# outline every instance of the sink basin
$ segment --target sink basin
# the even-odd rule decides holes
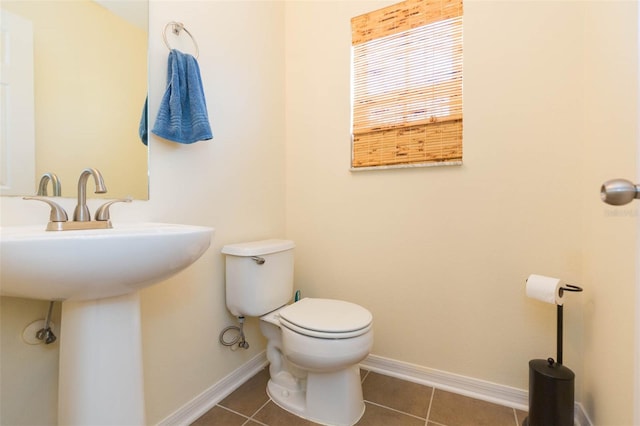
[[[159,282],[179,272],[197,260],[209,247],[214,229],[206,227],[156,223],[114,224],[112,229],[70,231],[44,231],[44,225],[7,227],[0,228],[0,295],[49,300],[89,300],[124,295]]]

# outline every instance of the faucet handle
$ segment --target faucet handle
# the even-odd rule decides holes
[[[24,200],[32,200],[41,201],[46,203],[50,205],[51,209],[50,216],[50,222],[64,222],[68,221],[68,217],[66,212],[61,206],[56,203],[43,197],[33,196],[31,197],[23,197]]]
[[[125,198],[113,200],[106,203],[101,206],[96,210],[95,215],[95,221],[106,221],[110,219],[109,208],[112,204],[120,202],[130,203],[132,200],[131,196]]]

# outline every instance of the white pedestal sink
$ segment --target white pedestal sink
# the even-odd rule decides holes
[[[157,283],[182,270],[197,260],[209,247],[215,229],[206,227],[167,224],[141,223],[114,225],[114,229],[46,232],[42,226],[0,228],[0,295],[62,301],[62,318],[60,336],[60,355],[58,425],[145,425],[141,349],[139,294],[137,290]]]

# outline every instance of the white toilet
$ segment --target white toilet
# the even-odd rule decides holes
[[[272,239],[224,246],[222,251],[226,256],[226,304],[231,313],[236,316],[260,316],[260,328],[267,340],[267,357],[270,363],[270,378],[267,389],[268,394],[277,405],[294,414],[321,424],[347,426],[355,424],[365,411],[358,363],[368,355],[373,343],[372,316],[368,310],[356,304],[338,300],[306,298],[292,304],[293,287],[294,245],[293,241]]]

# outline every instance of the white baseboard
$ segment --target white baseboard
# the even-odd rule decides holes
[[[370,354],[361,364],[362,368],[390,376],[452,392],[458,394],[522,410],[528,410],[528,392],[524,390],[506,386],[421,366],[394,360]]]
[[[363,368],[386,375],[448,391],[477,399],[486,401],[522,410],[528,410],[528,391],[425,367],[390,359],[375,355],[370,355],[359,365]],[[268,364],[264,350],[246,363],[216,383],[179,409],[160,422],[157,426],[166,426],[189,425],[217,404]],[[580,403],[575,404],[575,426],[593,426]]]
[[[265,351],[263,351],[246,363],[226,376],[173,413],[158,423],[158,426],[176,426],[189,425],[208,411],[221,401],[268,364]]]
[[[473,378],[390,359],[375,355],[370,355],[360,364],[362,368],[390,376],[448,391],[470,397],[526,411],[528,410],[528,391]],[[574,410],[574,420],[576,426],[593,426],[580,403],[576,403]]]
[[[591,420],[584,409],[583,405],[577,402],[574,411],[574,422],[576,426],[593,426]]]

